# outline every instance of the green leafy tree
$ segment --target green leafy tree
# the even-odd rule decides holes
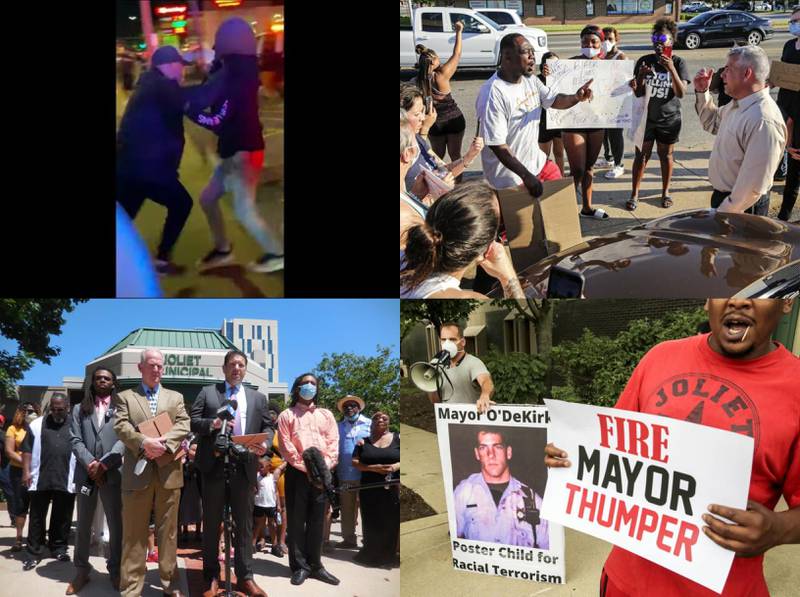
[[[366,403],[364,414],[369,416],[378,411],[384,412],[390,416],[392,430],[399,431],[399,360],[391,356],[391,348],[378,346],[374,357],[345,353],[324,354],[322,359],[312,372],[321,378],[319,394],[319,404],[335,413],[336,417],[340,418],[336,405],[337,401],[348,394],[361,397]]]
[[[65,322],[64,313],[72,312],[77,305],[87,299],[0,299],[0,336],[16,342],[17,350],[0,350],[0,391],[5,396],[14,395],[14,388],[36,361],[49,364],[52,358],[60,355],[60,348],[51,344],[51,336],[61,335],[61,329]]]
[[[587,328],[577,341],[565,343],[552,349],[553,363],[557,373],[567,382],[562,398],[603,406],[613,406],[623,390],[635,367],[647,351],[660,342],[687,337],[695,334],[698,324],[706,320],[707,316],[702,308],[670,312],[660,319],[645,318],[633,321],[614,338],[596,336]]]
[[[543,404],[542,399],[549,396],[547,379],[550,367],[548,358],[524,353],[513,353],[503,354],[493,347],[483,360],[492,377],[495,388],[495,392],[492,399],[499,404]]]
[[[417,323],[426,322],[433,324],[438,332],[443,322],[454,321],[459,322],[467,319],[470,314],[480,305],[481,301],[473,299],[436,299],[432,300],[401,300],[401,343],[407,334]]]

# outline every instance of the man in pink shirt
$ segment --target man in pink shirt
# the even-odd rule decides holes
[[[322,567],[321,558],[324,516],[326,507],[322,489],[311,482],[302,457],[304,450],[315,446],[322,454],[329,469],[333,469],[337,465],[339,435],[336,421],[331,411],[316,406],[318,381],[315,375],[307,372],[295,379],[291,389],[291,407],[282,412],[277,419],[279,447],[282,455],[288,464],[285,475],[285,487],[289,557],[293,585],[300,585],[309,577],[337,586],[340,581]]]

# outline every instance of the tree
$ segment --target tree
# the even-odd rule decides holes
[[[347,394],[355,395],[366,401],[365,415],[369,416],[378,411],[384,412],[390,416],[392,430],[399,431],[399,361],[391,356],[391,348],[376,346],[377,356],[364,356],[351,353],[342,353],[324,354],[322,359],[312,372],[321,379],[319,391],[319,404],[337,413],[336,402]]]
[[[56,336],[61,334],[61,329],[65,322],[63,316],[65,312],[72,312],[77,305],[87,299],[0,299],[0,336],[17,342],[18,351],[0,350],[0,390],[6,396],[14,395],[14,387],[37,360],[49,365],[52,358],[60,354],[60,347],[50,345],[51,335]]]
[[[442,323],[450,321],[458,322],[467,319],[470,313],[480,305],[481,301],[473,299],[437,299],[433,300],[401,300],[401,343],[409,331],[418,323],[428,321],[435,326],[438,334]]]
[[[554,305],[552,301],[547,299],[538,300],[527,298],[523,300],[505,299],[494,299],[493,304],[512,310],[533,324],[535,330],[537,347],[532,347],[531,352],[544,356],[548,355],[552,348],[552,330],[554,314]]]

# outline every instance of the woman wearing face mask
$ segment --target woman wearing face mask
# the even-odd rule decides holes
[[[6,429],[5,448],[6,454],[10,461],[9,473],[12,490],[12,495],[8,497],[8,505],[11,516],[15,519],[16,533],[16,541],[11,551],[21,551],[23,547],[23,534],[30,503],[27,487],[22,482],[22,460],[20,447],[27,433],[28,427],[40,414],[40,405],[32,403],[18,405],[11,425]]]
[[[647,110],[647,118],[641,150],[637,147],[633,168],[632,194],[625,207],[632,211],[638,207],[638,195],[645,168],[655,142],[661,166],[662,190],[661,206],[665,208],[671,207],[673,202],[669,194],[669,190],[673,168],[673,148],[679,137],[681,126],[681,115],[680,100],[685,95],[689,80],[689,75],[685,62],[679,57],[672,54],[673,43],[677,33],[677,27],[673,19],[663,18],[656,21],[652,30],[652,40],[654,53],[639,58],[634,67],[634,78],[631,83],[637,97],[645,96],[645,86],[650,88],[651,94]]]
[[[547,110],[542,108],[539,129],[538,143],[540,148],[545,154],[549,158],[552,145],[553,158],[560,171],[562,176],[564,176],[564,148],[562,140],[561,130],[557,129],[547,129],[546,120]],[[549,74],[549,69],[547,65],[547,60],[556,59],[557,61],[558,57],[554,52],[547,52],[542,56],[541,67],[541,72],[538,78],[546,85],[546,78]]]
[[[606,129],[603,143],[604,151],[604,159],[600,158],[595,165],[600,168],[605,167],[611,168],[604,176],[608,179],[614,179],[622,176],[624,172],[622,162],[624,150],[623,129],[619,128]],[[605,60],[624,60],[628,58],[618,47],[620,36],[617,30],[613,27],[604,27],[603,32],[605,39],[602,44]]]
[[[484,182],[472,181],[463,184],[439,198],[429,210],[424,223],[414,226],[408,231],[405,252],[401,257],[400,292],[401,298],[487,298],[481,294],[460,288],[461,281],[467,270],[478,265],[500,282],[506,298],[521,298],[522,290],[512,263],[503,245],[496,241],[499,222],[499,206],[495,192]]]
[[[590,128],[583,129],[562,129],[562,139],[566,150],[572,176],[577,190],[581,196],[583,206],[579,216],[598,219],[606,219],[609,215],[602,209],[592,207],[592,197],[593,167],[602,146],[605,133],[604,129]],[[604,40],[604,34],[600,28],[590,24],[581,31],[581,55],[572,59],[581,59],[598,60],[602,59],[602,44]]]
[[[800,111],[800,92],[781,88],[778,95],[777,102],[787,122],[787,128],[792,127],[787,136],[788,155],[787,171],[782,203],[778,217],[784,221],[788,221],[797,198],[800,185],[800,143],[798,143],[798,115]],[[789,31],[793,38],[787,41],[782,52],[781,61],[792,64],[800,64],[800,7],[792,12],[789,24]]]
[[[320,451],[328,469],[333,470],[338,461],[338,433],[337,424],[331,411],[317,406],[319,380],[313,373],[304,373],[295,379],[292,385],[290,407],[278,415],[277,424],[280,452],[288,464],[285,475],[285,492],[286,500],[289,562],[292,573],[291,583],[298,586],[310,577],[332,585],[339,585],[339,580],[322,567],[321,559],[324,517],[328,502],[323,496],[323,489],[317,486],[308,475],[308,471],[303,460],[303,453],[313,446]]]

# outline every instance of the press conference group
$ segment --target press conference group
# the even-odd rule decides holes
[[[248,358],[235,348],[224,355],[224,381],[203,387],[188,409],[182,395],[161,385],[165,356],[157,349],[144,349],[140,356],[141,384],[118,392],[115,372],[101,366],[92,370],[82,402],[72,406],[64,393],[53,393],[42,414],[39,403],[21,402],[6,429],[0,483],[17,536],[12,551],[24,553],[23,570],[33,570],[45,556],[45,547],[58,562],[74,562],[75,574],[65,594],[78,594],[93,578],[89,557],[99,498],[108,530],[108,580],[115,591],[130,597],[142,595],[148,562],[157,562],[160,585],[165,595],[183,596],[178,573],[178,535],[186,541],[190,525],[202,546],[203,595],[214,595],[231,587],[247,595],[267,596],[254,577],[254,552],[267,551],[278,559],[288,555],[292,585],[301,585],[309,578],[335,586],[341,582],[323,566],[322,552],[358,549],[357,525],[362,524],[362,547],[352,559],[365,567],[399,566],[399,434],[389,431],[389,416],[379,410],[365,417],[366,401],[350,394],[336,401],[342,421],[318,404],[318,378],[310,372],[298,376],[291,386],[289,406],[285,408],[244,383]],[[67,551],[77,497],[77,522],[73,559]],[[331,523],[340,518],[342,540],[334,544],[329,541]],[[45,533],[47,513],[51,508],[49,527]]]

